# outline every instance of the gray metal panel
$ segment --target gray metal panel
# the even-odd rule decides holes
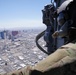
[[[61,47],[64,43],[64,39],[59,37],[57,39],[57,48]]]

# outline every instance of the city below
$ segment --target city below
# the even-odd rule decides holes
[[[40,32],[44,30],[42,29],[26,29],[24,30],[6,30],[0,31],[0,74],[6,73],[12,71],[20,69],[27,66],[28,65],[34,65],[39,62],[39,61],[44,59],[47,55],[40,51],[37,47],[35,41],[35,39],[39,32],[40,34]],[[40,43],[43,47],[44,43],[43,39],[40,39]]]

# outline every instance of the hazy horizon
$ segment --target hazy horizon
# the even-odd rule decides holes
[[[17,27],[5,28],[0,28],[0,30],[19,30],[30,29],[46,29],[46,26],[45,25],[43,26],[39,27],[41,26],[37,27],[39,26],[35,27]]]
[[[10,28],[15,28],[20,27],[18,28],[23,27],[45,27],[45,26],[42,22],[42,11],[41,11],[44,7],[46,4],[50,4],[50,0],[32,0],[34,1],[28,0],[0,0],[0,29],[1,29],[5,28],[3,29],[7,28],[5,29]]]

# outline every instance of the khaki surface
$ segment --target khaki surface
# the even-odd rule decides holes
[[[54,53],[48,56],[46,59],[40,62],[38,64],[36,64],[36,66],[34,68],[39,71],[42,71],[43,72],[46,71],[49,68],[49,69],[53,67],[54,64],[54,68],[55,66],[59,66],[67,63],[73,62],[73,60],[75,60],[76,59],[76,44],[73,43],[69,43],[70,44],[64,45],[58,49],[57,50],[56,52],[53,53]],[[55,65],[57,63],[57,65]],[[49,67],[50,67],[50,68]]]
[[[30,66],[26,68],[21,69],[16,71],[4,74],[2,75],[76,75],[76,66],[75,68],[76,62],[76,43],[70,43],[66,45],[64,45],[58,49],[57,49],[55,53],[54,51],[54,53],[50,55],[46,58],[38,63],[34,66]]]

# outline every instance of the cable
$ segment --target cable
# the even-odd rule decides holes
[[[39,45],[38,40],[44,35],[45,31],[46,30],[43,31],[39,34],[37,35],[35,41],[38,48],[43,52],[49,55],[50,54],[46,51]]]

